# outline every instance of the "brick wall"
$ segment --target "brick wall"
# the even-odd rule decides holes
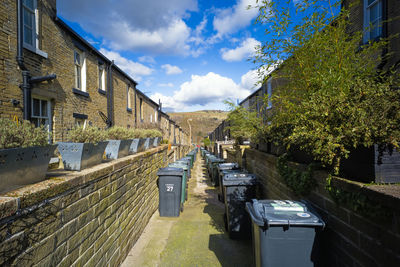
[[[176,159],[177,147],[168,152],[167,145],[110,162],[98,165],[80,172],[54,172],[49,179],[37,184],[25,187],[7,194],[0,197],[0,265],[8,265],[29,266],[33,265],[46,266],[80,266],[84,264],[91,266],[118,266],[125,258],[127,254],[140,236],[150,218],[158,208],[157,169]],[[188,153],[188,147],[179,147],[179,153]]]
[[[386,218],[368,218],[345,207],[336,204],[325,189],[327,173],[323,171],[315,171],[314,177],[318,184],[317,188],[306,198],[322,217],[327,226],[322,237],[323,266],[400,266],[400,250],[398,244],[400,244],[400,199],[388,193],[381,193],[382,187],[378,186],[368,186],[334,177],[333,181],[336,187],[342,190],[347,190],[351,192],[358,192],[372,201],[389,209],[391,214]],[[276,166],[277,157],[252,149],[245,149],[242,158],[240,152],[228,151],[228,162],[242,162],[241,165],[259,178],[260,184],[259,197],[266,199],[285,199],[300,200],[287,186],[278,173]],[[292,167],[304,168],[305,167],[294,163]]]

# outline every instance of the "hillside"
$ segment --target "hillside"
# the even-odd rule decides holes
[[[208,133],[213,131],[222,121],[226,119],[228,112],[224,111],[216,110],[202,110],[204,111],[188,112],[172,113],[168,113],[171,119],[175,121],[189,134],[189,130],[188,119],[192,119],[190,123],[192,127],[192,135],[194,143],[199,143]]]

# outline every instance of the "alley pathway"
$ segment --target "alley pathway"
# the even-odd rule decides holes
[[[204,162],[199,153],[193,169],[192,177],[189,181],[189,193],[188,200],[185,204],[184,212],[177,218],[170,218],[160,217],[158,211],[153,215],[148,225],[122,265],[123,267],[138,266],[251,266],[252,260],[252,253],[251,240],[231,240],[225,231],[223,218],[224,206],[217,198],[217,189],[212,187],[207,176]]]

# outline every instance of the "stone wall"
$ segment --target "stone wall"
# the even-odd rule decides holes
[[[177,157],[178,147],[168,151],[168,146],[164,145],[141,153],[98,165],[80,172],[71,172],[57,171],[49,173],[50,178],[40,183],[16,190],[0,197],[0,265],[37,266],[80,266],[84,264],[88,266],[118,266],[124,259],[141,234],[153,213],[157,210],[158,205],[157,172],[158,168],[165,166]],[[179,147],[179,153],[188,153],[188,147]]]
[[[400,266],[400,219],[400,208],[399,187],[395,185],[390,187],[386,186],[374,185],[367,186],[363,184],[336,177],[331,178],[334,186],[343,192],[351,192],[356,193],[361,203],[371,203],[386,210],[388,214],[384,217],[372,216],[370,217],[355,211],[349,207],[336,204],[325,188],[328,175],[325,171],[315,171],[314,177],[318,185],[305,200],[309,201],[321,216],[327,225],[322,237],[323,242],[321,246],[323,253],[323,266]],[[238,162],[249,171],[256,174],[260,182],[259,198],[268,199],[288,199],[297,200],[301,199],[288,188],[279,174],[276,165],[278,157],[252,149],[245,149],[243,157],[240,152],[232,151],[227,151],[227,160],[231,162]],[[303,165],[292,163],[291,166],[295,168],[304,168]]]

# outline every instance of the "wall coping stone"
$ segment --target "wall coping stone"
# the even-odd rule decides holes
[[[110,175],[114,172],[134,162],[139,158],[143,157],[147,157],[168,149],[168,145],[161,145],[161,146],[115,160],[102,163],[78,172],[74,171],[56,170],[52,170],[47,173],[47,179],[38,183],[25,186],[21,188],[0,195],[0,220],[16,214],[19,210],[31,207],[35,205],[40,205],[41,202],[46,201],[74,188],[80,186],[87,184],[89,182],[105,176]],[[173,153],[173,148],[168,154]]]

